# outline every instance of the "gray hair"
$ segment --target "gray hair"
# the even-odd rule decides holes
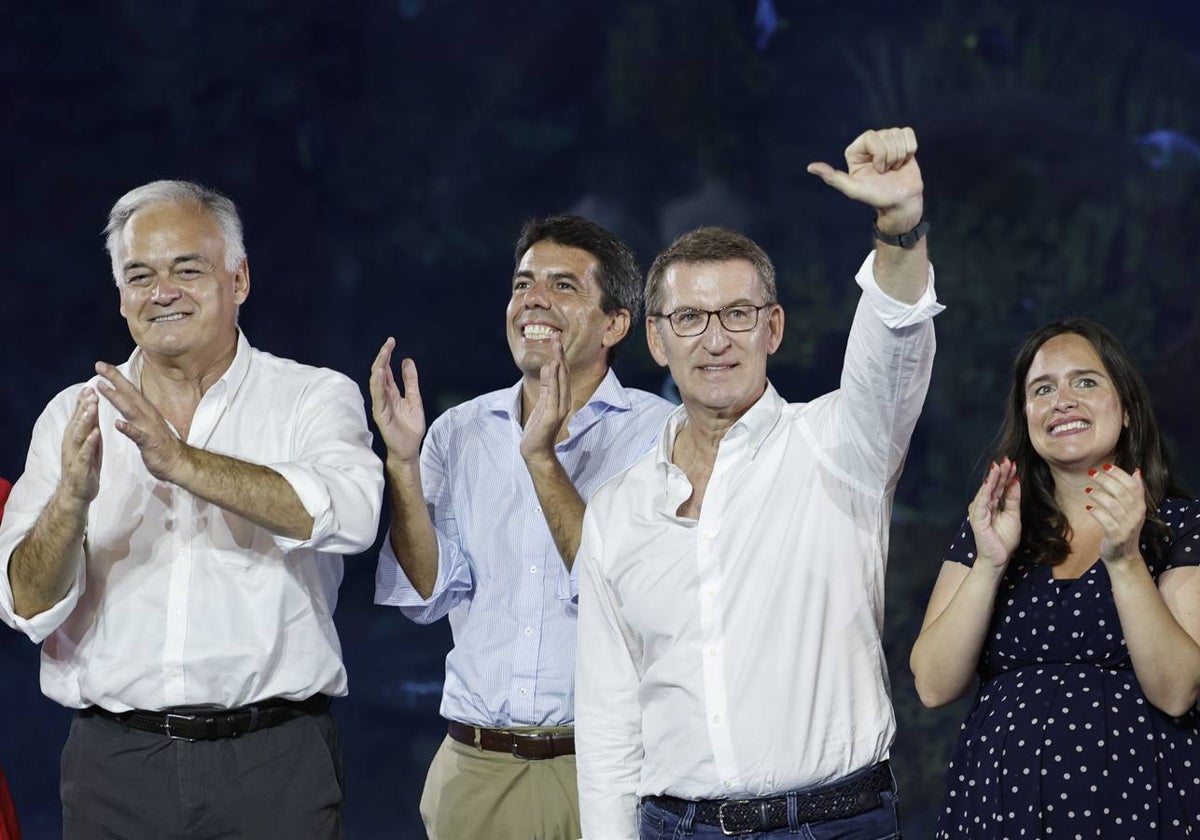
[[[765,252],[752,240],[737,232],[717,227],[702,227],[682,235],[656,257],[647,275],[645,290],[645,302],[647,315],[660,315],[663,302],[663,282],[668,268],[674,263],[695,264],[743,260],[752,265],[760,281],[766,304],[776,304],[777,298],[774,266]]]
[[[154,204],[192,204],[208,212],[220,229],[225,247],[225,269],[235,272],[246,256],[240,217],[233,201],[221,193],[198,184],[180,180],[158,180],[130,190],[112,206],[104,232],[106,249],[110,257],[114,281],[120,284],[121,274],[117,253],[120,238],[129,219],[138,211]]]

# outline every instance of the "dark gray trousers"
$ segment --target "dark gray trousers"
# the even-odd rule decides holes
[[[343,840],[343,772],[339,735],[330,714],[308,715],[234,738],[188,742],[136,730],[103,717],[76,714],[61,759],[61,789],[65,840],[328,840]]]

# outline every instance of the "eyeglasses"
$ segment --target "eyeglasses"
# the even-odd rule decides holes
[[[728,306],[718,310],[710,310],[687,308],[681,308],[669,313],[658,313],[653,316],[667,318],[674,333],[680,337],[694,337],[702,334],[707,330],[712,315],[716,315],[722,327],[729,332],[746,332],[754,329],[758,325],[759,311],[774,305],[770,303],[756,306],[745,304]]]

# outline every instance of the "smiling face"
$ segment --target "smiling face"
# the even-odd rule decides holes
[[[245,261],[233,272],[225,267],[225,244],[218,226],[207,212],[195,204],[158,203],[143,208],[130,217],[118,240],[117,263],[120,269],[120,310],[136,343],[148,357],[186,363],[205,363],[228,353],[236,346],[238,306],[246,299],[250,285]]]
[[[1112,378],[1092,344],[1076,333],[1063,333],[1047,340],[1037,351],[1025,379],[1025,415],[1029,437],[1034,449],[1053,469],[1079,471],[1113,462],[1119,438],[1128,421]]]
[[[648,317],[647,335],[651,353],[658,363],[669,368],[690,416],[733,421],[745,413],[764,392],[766,385],[766,361],[779,347],[783,335],[784,315],[781,307],[774,303],[760,311],[757,325],[748,332],[730,332],[722,326],[718,317],[711,317],[706,330],[698,336],[683,338],[676,335],[665,317]],[[682,309],[717,310],[736,305],[760,306],[765,303],[765,291],[750,261],[738,259],[718,262],[671,263],[663,274],[661,290],[661,312],[669,313]]]
[[[522,257],[513,276],[512,295],[506,311],[507,337],[514,361],[527,380],[537,381],[542,366],[553,360],[551,336],[559,335],[572,381],[597,381],[606,374],[609,349],[617,344],[628,331],[630,314],[622,308],[608,314],[601,308],[602,292],[597,281],[598,261],[587,251],[545,240],[533,244]]]

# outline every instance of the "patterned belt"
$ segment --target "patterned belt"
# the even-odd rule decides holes
[[[795,797],[796,823],[801,824],[846,818],[868,812],[880,805],[880,793],[891,788],[892,776],[888,762],[884,761],[872,767],[862,775],[802,791],[766,798],[746,800],[696,800],[695,822],[718,826],[727,837],[789,828],[788,799]],[[685,816],[692,801],[665,795],[647,796],[645,800],[677,816]]]
[[[301,716],[325,713],[329,707],[329,696],[318,694],[302,701],[273,698],[246,706],[227,709],[207,709],[199,707],[181,707],[159,711],[132,710],[118,714],[96,706],[81,710],[80,714],[85,717],[95,715],[121,723],[131,728],[164,735],[175,740],[193,741],[229,738],[278,725]]]
[[[510,753],[514,757],[531,760],[540,760],[575,754],[574,733],[528,732],[482,728],[454,721],[448,721],[448,734],[455,741],[481,750]]]

